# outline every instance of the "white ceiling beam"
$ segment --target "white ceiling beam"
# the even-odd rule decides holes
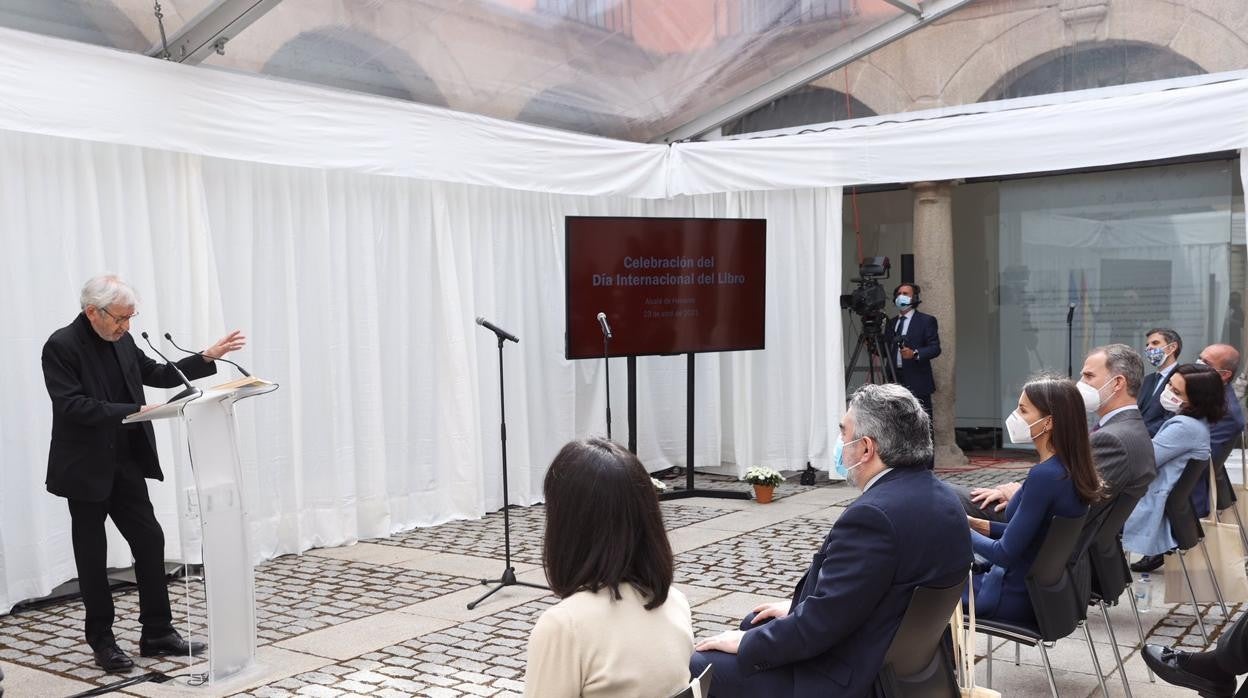
[[[669,143],[693,139],[731,120],[762,106],[827,74],[867,55],[972,2],[972,0],[928,0],[921,5],[921,13],[917,15],[908,12],[889,20],[854,39],[789,71],[766,83],[734,98],[655,139],[655,143]],[[893,5],[912,4],[900,0],[889,0]]]
[[[916,17],[922,17],[923,11],[916,2],[909,0],[884,0],[889,4],[894,6]]]
[[[225,45],[279,3],[282,0],[218,0],[189,21],[168,39],[169,60],[192,65],[199,64],[214,52],[223,52]],[[148,51],[148,56],[163,57],[164,46],[159,43]]]

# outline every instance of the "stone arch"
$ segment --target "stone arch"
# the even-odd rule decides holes
[[[515,117],[515,121],[548,127],[615,138],[628,138],[631,130],[630,123],[622,116],[606,113],[593,107],[604,102],[587,91],[585,84],[569,83],[547,88],[530,98]]]
[[[976,50],[958,65],[940,90],[940,104],[971,104],[992,93],[1000,85],[1003,75],[1016,74],[1020,66],[1036,66],[1056,50],[1074,50],[1077,45],[1118,44],[1147,45],[1168,51],[1199,66],[1202,72],[1217,72],[1248,67],[1248,37],[1237,34],[1233,23],[1216,15],[1220,12],[1234,17],[1236,0],[1212,0],[1209,5],[1199,10],[1161,0],[1110,0],[1107,19],[1091,29],[1087,41],[1074,43],[1057,6],[1018,14],[1018,21],[1012,21],[1009,15],[1002,15],[997,25],[987,24],[982,34],[992,33],[975,42]]]
[[[46,0],[30,0],[21,4],[20,10],[0,9],[3,26],[35,33],[92,44],[134,51],[145,51],[151,46],[151,42],[127,15],[111,1],[90,3],[50,2]]]
[[[1206,73],[1199,65],[1167,48],[1139,42],[1104,42],[1057,49],[1041,55],[1006,73],[976,101],[992,101],[1121,85],[1157,79],[1183,77]]]
[[[302,32],[282,44],[268,59],[261,70],[266,74],[300,81],[445,107],[447,103],[436,83],[406,51],[375,36],[350,27],[326,26]]]
[[[785,95],[723,125],[723,135],[735,135],[856,118],[876,115],[875,111],[852,95],[830,88],[809,85]]]

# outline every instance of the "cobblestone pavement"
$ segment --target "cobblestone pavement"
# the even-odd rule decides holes
[[[421,615],[419,609],[457,591],[480,590],[475,573],[420,570],[419,557],[450,552],[456,560],[476,560],[492,571],[502,556],[502,514],[496,512],[479,520],[455,522],[370,541],[360,553],[381,550],[377,545],[411,550],[413,557],[385,564],[350,560],[351,548],[340,549],[342,559],[309,555],[281,557],[256,567],[259,643],[299,652],[315,670],[285,672],[236,696],[521,696],[527,638],[539,615],[557,600],[553,596],[506,591],[480,607],[480,615],[452,616],[444,610]],[[786,597],[807,566],[815,549],[847,501],[826,505],[837,497],[798,497],[788,509],[772,509],[750,502],[709,499],[666,501],[662,505],[669,532],[692,527],[691,533],[716,539],[676,554],[676,581],[697,587],[693,611],[695,637],[703,638],[736,626],[750,596]],[[81,641],[82,608],[78,602],[0,617],[0,661],[97,685],[117,680],[100,675]],[[317,657],[314,643],[299,645],[304,635],[336,632],[356,620],[412,613],[412,627],[437,628],[413,633],[379,648],[380,641],[346,659],[345,651]],[[1156,599],[1144,619],[1152,642],[1192,649],[1204,648],[1190,606],[1168,606]],[[144,659],[137,657],[137,594],[132,591],[117,595],[119,640],[144,670],[176,674],[202,670],[180,658]],[[513,557],[517,563],[540,564],[544,511],[536,506],[511,510]],[[968,486],[990,485],[1026,476],[1019,468],[992,468],[943,473],[945,480]],[[187,595],[191,608],[203,609],[203,584],[173,585],[170,592],[178,608]],[[795,475],[776,492],[780,500],[831,485],[823,478],[815,488],[797,485]],[[699,474],[696,485],[713,489],[742,489],[741,482]],[[1204,607],[1202,611],[1214,639],[1225,625],[1219,609]],[[719,517],[731,517],[732,526],[715,529]],[[790,510],[795,513],[778,522],[773,512]],[[1239,606],[1231,608],[1234,619],[1244,612]],[[202,626],[192,631],[202,637]]]

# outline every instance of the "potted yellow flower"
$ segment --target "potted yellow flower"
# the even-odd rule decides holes
[[[777,470],[765,467],[755,467],[747,470],[743,479],[754,487],[756,501],[763,504],[772,502],[775,487],[785,480]]]

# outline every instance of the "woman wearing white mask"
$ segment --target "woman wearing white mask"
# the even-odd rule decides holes
[[[1218,373],[1210,367],[1198,364],[1181,364],[1174,370],[1160,396],[1161,405],[1172,414],[1152,439],[1158,474],[1124,525],[1123,546],[1126,550],[1146,556],[1135,567],[1157,568],[1161,556],[1176,546],[1164,513],[1166,500],[1189,460],[1210,458],[1209,426],[1221,419],[1225,411],[1225,396],[1223,383]]]
[[[1035,620],[1025,583],[1026,576],[1035,559],[1053,516],[1074,517],[1084,514],[1090,505],[1100,499],[1103,486],[1092,460],[1086,425],[1084,400],[1072,381],[1058,377],[1043,376],[1030,380],[1024,387],[1016,409],[1005,421],[1012,443],[1033,443],[1042,461],[1031,469],[1020,490],[1010,501],[1005,513],[1005,523],[969,517],[973,551],[992,564],[988,572],[975,576],[976,612],[980,616],[1030,624]]]

